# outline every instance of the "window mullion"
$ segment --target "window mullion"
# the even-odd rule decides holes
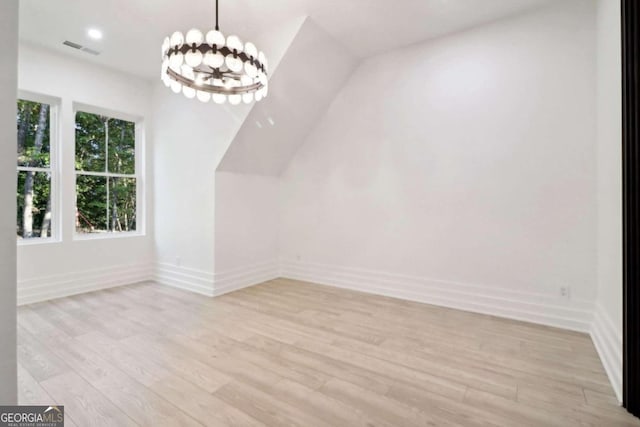
[[[106,227],[107,231],[113,231],[110,227],[110,213],[111,205],[110,196],[110,192],[109,161],[109,119],[105,119],[105,163],[106,185],[106,211],[107,215],[106,220]]]

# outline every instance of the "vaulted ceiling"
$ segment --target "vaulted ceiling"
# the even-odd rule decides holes
[[[357,62],[356,58],[344,47],[336,46],[336,40],[318,26],[312,19],[308,18],[304,20],[292,40],[270,81],[270,95],[261,102],[255,104],[241,126],[217,170],[222,171],[272,176],[279,176],[311,130],[320,119],[355,67]],[[323,55],[314,55],[315,51],[323,51]]]
[[[222,31],[250,39],[260,46],[260,36],[293,19],[308,15],[326,32],[343,43],[355,56],[360,58],[480,24],[535,7],[550,0],[263,0],[220,0]],[[191,28],[210,29],[213,25],[214,0],[20,0],[20,35],[22,41],[36,44],[107,66],[149,78],[155,78],[159,75],[160,46],[164,37],[176,30],[186,31]],[[61,44],[65,39],[101,52],[98,56],[76,51]],[[95,41],[88,38],[86,30],[95,26],[104,32],[103,40]]]

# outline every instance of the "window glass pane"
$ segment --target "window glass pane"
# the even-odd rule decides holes
[[[24,100],[18,100],[17,111],[17,144],[18,166],[37,167],[49,167],[50,163],[50,105]]]
[[[17,200],[17,233],[18,239],[27,239],[51,237],[52,228],[51,201],[51,178],[49,173],[43,172],[34,172],[18,171]]]
[[[132,178],[109,178],[109,229],[114,232],[119,232],[136,231],[136,179]]]
[[[108,204],[107,195],[107,178],[94,176],[78,175],[76,178],[76,231],[79,233],[102,233],[107,231]]]
[[[108,172],[122,174],[135,174],[135,123],[116,119],[110,119],[108,123],[108,135],[109,145],[108,149],[109,163],[109,167]]]
[[[76,129],[75,133],[76,141],[76,170],[96,172],[105,172],[106,140],[106,133],[108,118],[100,115],[82,112],[76,113]]]

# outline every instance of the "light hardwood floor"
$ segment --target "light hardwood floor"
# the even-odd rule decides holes
[[[278,279],[214,299],[150,283],[123,287],[21,307],[18,315],[19,397],[21,404],[64,404],[69,426],[229,426],[420,426],[429,425],[486,426],[640,426],[640,422],[616,405],[616,400],[590,338],[583,334],[487,316],[283,279]]]

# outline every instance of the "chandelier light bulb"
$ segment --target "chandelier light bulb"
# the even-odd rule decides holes
[[[206,77],[202,75],[198,75],[195,79],[195,82],[198,87],[199,85],[199,87],[204,85],[207,79]]]
[[[169,55],[169,60],[170,68],[176,70],[176,69],[180,69],[183,63],[184,55],[180,52],[177,53],[170,56]]]
[[[251,104],[254,100],[254,94],[252,93],[246,93],[242,95],[242,99],[245,104]]]
[[[192,30],[188,31],[185,37],[185,41],[188,47],[189,46],[196,45],[200,45],[204,42],[204,37],[201,31],[197,29],[190,29]]]
[[[264,73],[260,73],[258,77],[258,81],[262,84],[263,87],[267,85],[268,84],[268,80],[266,74]]]
[[[229,90],[230,90],[238,86],[239,85],[237,81],[236,80],[232,78],[229,78],[224,81],[224,87]]]
[[[258,53],[256,46],[252,43],[251,42],[247,42],[244,48],[244,52],[249,56],[254,59],[257,59]]]
[[[238,36],[233,35],[228,37],[226,42],[226,46],[233,51],[235,50],[239,53],[243,52],[244,47],[243,43],[241,41]]]
[[[162,54],[161,81],[175,93],[182,92],[188,99],[197,98],[202,102],[212,101],[217,104],[228,102],[234,106],[243,102],[248,104],[254,101],[259,101],[267,95],[268,69],[266,56],[251,42],[243,43],[239,36],[233,35],[225,37],[219,29],[217,12],[218,8],[218,0],[216,0],[216,28],[205,33],[195,27],[184,34],[178,30],[164,40],[161,47]]]
[[[236,73],[241,71],[243,68],[243,63],[241,59],[233,54],[230,54],[225,57],[225,62],[228,68],[232,71]]]
[[[258,72],[257,67],[250,62],[245,62],[244,65],[246,75],[250,77],[251,78],[255,78],[258,76]]]
[[[184,40],[183,34],[177,31],[172,34],[172,35],[170,39],[170,46],[173,48],[179,48],[183,46]]]
[[[198,50],[189,50],[184,56],[184,60],[186,64],[190,67],[194,68],[197,67],[202,64],[203,60],[203,56],[201,52]]]
[[[181,74],[186,78],[190,80],[195,80],[195,74],[193,68],[186,64],[184,64],[180,67],[181,71]]]
[[[208,51],[204,56],[203,60],[204,64],[214,69],[219,68],[224,64],[225,60],[224,56],[223,56],[219,53],[213,53],[213,51]]]
[[[213,102],[220,105],[225,103],[226,101],[226,95],[222,94],[218,94],[214,93],[212,96]]]
[[[182,86],[180,82],[176,81],[172,81],[170,85],[171,89],[174,93],[180,93],[182,89]]]
[[[207,44],[211,45],[215,45],[219,47],[223,47],[225,44],[225,40],[226,40],[223,34],[219,31],[215,30],[212,30],[208,32],[206,36],[206,40]]]
[[[199,100],[204,103],[206,103],[210,101],[211,99],[211,94],[207,92],[199,91],[197,91],[196,95],[198,99]]]
[[[192,88],[185,86],[183,86],[183,93],[188,99],[192,99],[195,98],[196,94],[196,90]]]

